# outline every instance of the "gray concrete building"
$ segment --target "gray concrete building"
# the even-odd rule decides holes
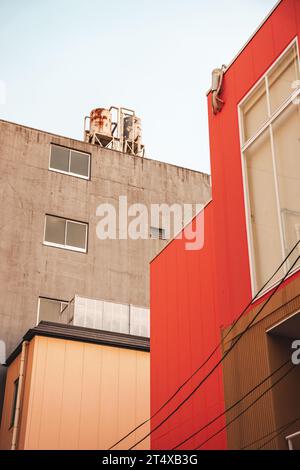
[[[49,321],[53,321],[52,306],[62,311],[75,296],[149,308],[149,274],[148,263],[167,241],[160,238],[159,227],[153,227],[153,237],[146,240],[99,240],[95,230],[99,219],[95,213],[100,203],[111,203],[117,207],[119,195],[127,195],[128,204],[143,203],[148,207],[154,203],[205,203],[210,198],[211,192],[209,175],[142,157],[102,148],[98,145],[63,137],[9,122],[0,120],[0,339],[6,343],[7,356],[25,332],[36,325],[41,319],[46,320],[45,315],[38,314],[39,305],[42,300],[44,312],[49,311]]]

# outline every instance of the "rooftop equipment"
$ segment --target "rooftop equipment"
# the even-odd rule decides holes
[[[136,116],[134,111],[126,108],[112,106],[108,109],[104,108],[97,108],[91,111],[90,116],[86,116],[84,120],[84,141],[106,148],[123,152],[129,154],[143,157],[145,149],[142,143],[142,134],[141,119]]]

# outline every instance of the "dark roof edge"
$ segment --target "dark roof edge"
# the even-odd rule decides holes
[[[36,327],[29,329],[23,337],[22,341],[7,358],[6,363],[7,366],[11,364],[21,351],[23,341],[30,341],[36,336],[50,337],[70,340],[116,347],[149,352],[150,350],[150,338],[135,336],[128,334],[99,330],[77,326],[41,321]]]

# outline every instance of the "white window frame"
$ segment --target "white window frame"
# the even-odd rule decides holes
[[[70,219],[52,214],[45,214],[44,227],[44,235],[43,244],[47,246],[55,247],[68,250],[73,251],[84,253],[87,253],[88,239],[88,223],[76,221],[72,219]],[[59,219],[63,219],[66,223],[66,227],[67,228],[68,221],[69,222],[81,225],[84,225],[86,229],[85,244],[85,248],[80,248],[72,246],[66,244],[67,234],[67,230],[66,228],[65,230],[65,244],[60,244],[46,241],[45,236],[46,238],[46,226],[47,216],[59,218]]]
[[[62,314],[67,306],[69,305],[69,302],[64,300],[55,299],[43,296],[39,296],[38,301],[37,318],[36,325],[40,324],[39,323],[40,309],[41,298],[42,299],[59,303],[61,304],[61,307],[63,303],[64,304],[64,308],[62,309],[61,310],[60,314]]]
[[[244,192],[244,198],[246,217],[246,224],[248,247],[249,262],[252,293],[253,298],[261,287],[257,287],[254,253],[254,247],[251,220],[249,187],[248,182],[245,152],[258,137],[268,130],[270,137],[273,170],[274,170],[275,193],[278,216],[278,220],[280,231],[280,237],[282,256],[282,261],[286,258],[285,247],[285,238],[283,229],[283,225],[280,207],[280,200],[278,186],[278,178],[276,168],[275,151],[272,126],[274,122],[288,107],[300,94],[300,88],[297,88],[282,104],[272,115],[271,113],[268,80],[268,76],[284,56],[292,47],[296,46],[299,74],[300,74],[299,46],[297,37],[295,37],[259,80],[254,85],[238,104],[238,116],[242,173]],[[251,138],[245,141],[243,113],[242,108],[249,97],[263,82],[265,83],[268,114],[268,118],[261,126]],[[256,298],[260,298],[279,284],[280,280],[270,283]],[[287,278],[300,269],[299,267],[295,267],[289,274]],[[285,274],[288,270],[286,262],[283,267]]]
[[[52,143],[50,144],[49,161],[49,165],[48,169],[51,171],[67,175],[72,176],[86,180],[90,180],[91,166],[91,154],[89,153],[78,150],[60,145],[58,144]],[[56,147],[54,146],[63,148],[68,150],[69,152],[69,171],[60,170],[53,167],[51,167],[51,155],[52,147]],[[81,175],[77,173],[74,173],[70,171],[71,161],[71,152],[77,153],[85,155],[89,157],[88,170],[88,176]]]

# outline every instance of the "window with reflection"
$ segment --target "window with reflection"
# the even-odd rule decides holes
[[[253,285],[255,293],[262,288],[284,260],[299,239],[300,233],[300,101],[299,62],[296,41],[290,47],[275,63],[239,106],[241,128],[242,152],[245,181],[245,191],[249,232],[249,240]],[[266,287],[270,287],[285,275],[299,254],[299,250],[295,250],[284,265],[272,279]],[[299,261],[294,269],[300,267]]]

